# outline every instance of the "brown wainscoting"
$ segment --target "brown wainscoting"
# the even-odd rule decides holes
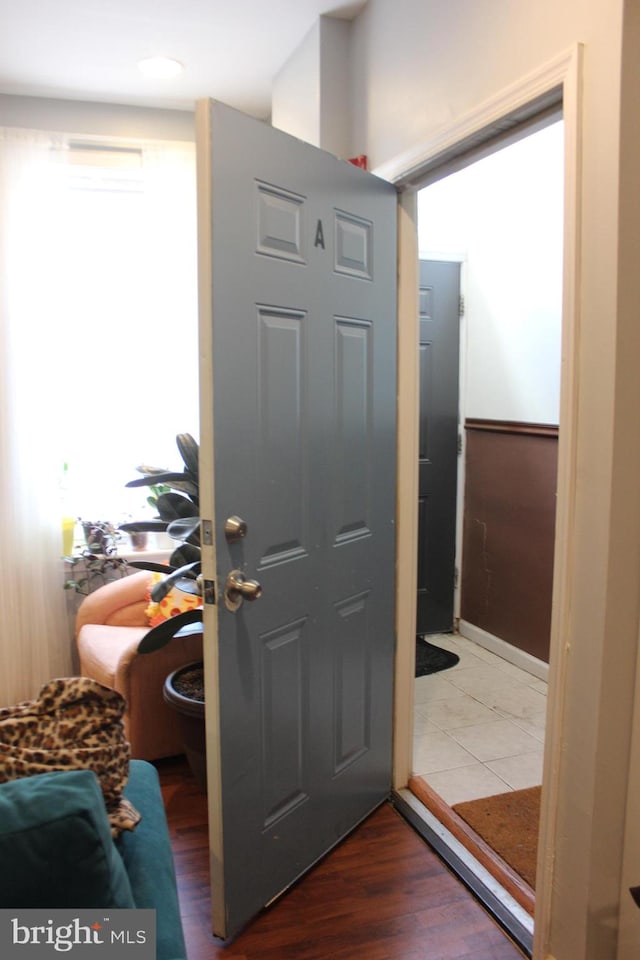
[[[557,471],[558,427],[548,425],[471,419],[465,422],[466,440],[465,489],[461,575],[461,619],[548,663],[553,569]]]

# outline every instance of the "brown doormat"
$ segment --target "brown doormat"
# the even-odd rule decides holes
[[[541,787],[530,788],[457,804],[452,809],[507,863],[535,890]]]

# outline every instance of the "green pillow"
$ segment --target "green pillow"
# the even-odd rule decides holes
[[[89,908],[96,907],[135,908],[135,904],[126,870],[112,839],[102,792],[96,776],[92,770],[70,770],[36,775],[0,784],[0,900],[0,908]]]

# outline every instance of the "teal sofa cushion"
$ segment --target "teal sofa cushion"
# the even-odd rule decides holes
[[[133,832],[124,831],[115,842],[128,873],[137,908],[156,908],[156,933],[157,957],[187,960],[177,891],[175,870],[166,816],[157,771],[153,765],[145,761],[135,759],[130,761],[129,776],[123,795],[142,813],[142,819]]]
[[[123,861],[112,839],[102,792],[96,776],[91,770],[72,770],[41,774],[0,784],[0,900],[1,908],[86,908],[97,907],[132,908],[136,906]]]

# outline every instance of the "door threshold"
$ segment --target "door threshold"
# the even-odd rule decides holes
[[[515,942],[528,956],[532,956],[534,920],[532,916],[450,831],[408,788],[403,788],[392,793],[391,799],[396,808],[472,892]]]
[[[516,901],[533,918],[535,911],[535,892],[523,878],[496,853],[494,849],[481,838],[433,789],[422,776],[412,776],[409,781],[409,789],[450,833],[462,844]]]

